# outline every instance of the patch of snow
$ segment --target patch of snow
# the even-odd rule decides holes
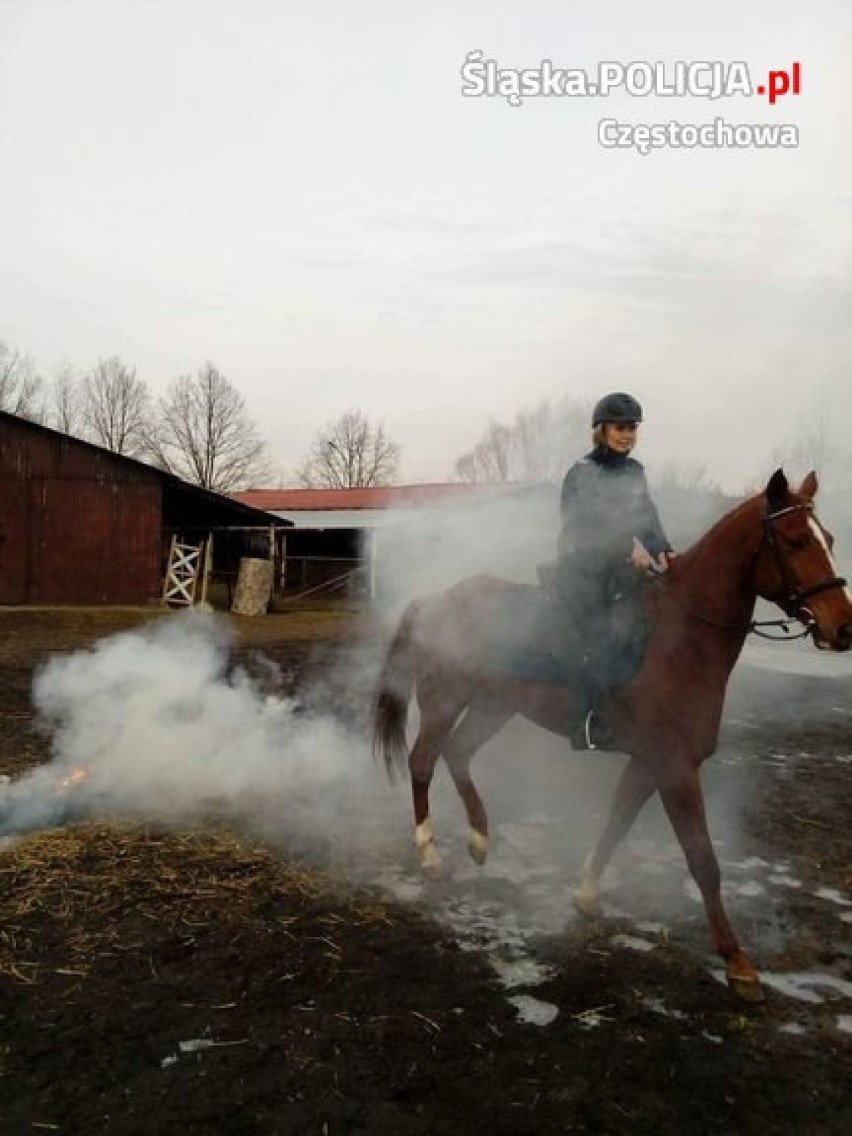
[[[827,900],[839,906],[846,907],[852,907],[852,902],[847,898],[837,889],[826,887],[820,887],[814,893],[815,897]]]
[[[559,1008],[553,1004],[542,1001],[526,995],[518,995],[509,998],[509,1002],[517,1009],[519,1021],[525,1024],[540,1026],[546,1026],[552,1023],[559,1014]]]
[[[831,989],[845,997],[852,998],[852,983],[831,974],[815,972],[794,972],[783,974],[768,972],[760,972],[760,979],[763,984],[798,1000],[816,1004],[824,1001],[824,997],[813,988]]]
[[[655,944],[639,937],[626,934],[616,934],[610,938],[609,942],[613,945],[640,952],[641,953],[646,953],[655,949]]]
[[[529,957],[522,956],[508,959],[493,955],[489,960],[490,964],[497,974],[502,985],[507,988],[522,986],[535,986],[547,981],[555,972],[553,967],[541,964]]]
[[[747,897],[754,897],[766,894],[766,890],[764,886],[757,881],[752,880],[740,885],[736,889],[736,894]]]
[[[659,1015],[677,1020],[686,1020],[688,1015],[682,1011],[676,1009],[672,1009],[666,1006],[662,999],[655,997],[644,997],[640,999],[642,1005],[646,1008]]]

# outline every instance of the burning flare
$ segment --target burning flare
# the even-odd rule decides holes
[[[67,790],[75,787],[89,777],[89,772],[87,768],[83,766],[76,766],[71,772],[58,781],[58,787],[62,790]]]

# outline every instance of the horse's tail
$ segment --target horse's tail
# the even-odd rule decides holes
[[[406,728],[407,715],[414,679],[411,638],[417,604],[411,603],[403,614],[388,650],[372,703],[373,745],[374,755],[383,757],[389,780],[394,783],[397,772],[405,768],[407,757]]]

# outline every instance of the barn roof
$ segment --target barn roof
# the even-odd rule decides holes
[[[234,499],[248,505],[275,512],[369,510],[424,508],[489,498],[526,487],[519,484],[426,483],[413,485],[332,489],[257,489],[231,494]]]
[[[50,440],[55,444],[86,450],[106,460],[140,470],[161,480],[163,484],[163,519],[167,527],[198,528],[228,527],[289,526],[291,522],[244,501],[208,490],[181,479],[169,472],[135,458],[113,452],[95,444],[10,413],[0,410],[0,444],[3,426],[12,426],[19,432],[23,431]]]

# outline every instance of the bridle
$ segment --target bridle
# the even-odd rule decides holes
[[[830,577],[804,590],[795,582],[786,556],[777,541],[773,526],[773,522],[782,517],[800,511],[813,512],[811,503],[800,503],[765,513],[762,519],[764,538],[772,554],[773,560],[785,587],[786,599],[778,602],[789,617],[798,620],[806,625],[806,633],[817,623],[812,613],[805,605],[805,601],[825,591],[846,586],[847,582],[845,578],[837,576]]]
[[[838,576],[832,576],[806,589],[801,588],[794,579],[787,557],[777,540],[773,525],[775,521],[794,512],[806,510],[812,512],[813,508],[810,503],[800,503],[772,511],[767,508],[762,518],[763,538],[769,549],[785,588],[786,598],[777,602],[787,615],[788,619],[754,620],[746,622],[727,622],[715,620],[677,604],[688,614],[706,624],[722,629],[741,630],[775,641],[790,641],[805,637],[811,633],[817,622],[813,614],[805,605],[805,601],[825,591],[846,586],[846,579]],[[789,620],[795,620],[803,624],[803,628],[798,634],[790,634]],[[783,633],[779,635],[768,634],[760,629],[766,627],[781,627]],[[656,581],[662,582],[665,577],[655,576]]]

